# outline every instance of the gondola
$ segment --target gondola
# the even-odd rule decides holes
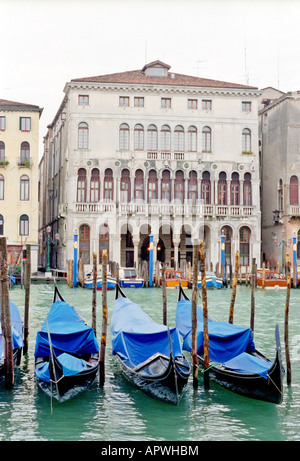
[[[75,397],[90,387],[94,381],[98,371],[99,363],[99,348],[93,328],[89,327],[72,306],[65,302],[58,290],[57,286],[55,286],[53,303],[46,319],[40,331],[37,332],[35,352],[35,376],[40,387],[49,397],[53,397],[61,403]]]
[[[209,372],[209,378],[226,388],[241,395],[255,399],[278,404],[282,403],[283,393],[283,384],[282,379],[284,372],[281,356],[281,351],[278,324],[275,329],[276,349],[276,357],[274,363],[255,349],[251,328],[245,328],[225,322],[218,322],[209,317],[208,321],[209,341],[209,369],[205,373]],[[191,351],[191,301],[180,287],[176,315],[176,325],[183,338],[183,350]],[[200,368],[204,369],[203,347],[203,310],[197,306],[197,346],[198,364]]]
[[[139,306],[126,297],[121,288],[117,285],[115,298],[111,320],[112,352],[116,357],[125,376],[130,382],[150,396],[165,402],[178,405],[184,387],[188,380],[190,373],[190,366],[182,352],[179,333],[177,329],[155,323]]]
[[[12,329],[13,352],[14,364],[19,366],[21,359],[22,349],[24,345],[23,338],[23,324],[18,307],[10,300],[11,329]],[[2,381],[5,377],[4,352],[3,341],[2,328],[0,331],[0,381]],[[0,327],[1,328],[1,323]]]

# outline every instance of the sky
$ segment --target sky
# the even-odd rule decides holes
[[[47,132],[47,125],[52,122],[63,98],[65,83],[72,79],[140,69],[147,63],[158,59],[170,65],[173,72],[236,83],[249,84],[260,89],[270,86],[285,92],[300,90],[300,29],[299,25],[300,9],[300,0],[0,0],[0,98],[37,105],[44,109],[40,121],[40,157],[43,150],[42,140]]]

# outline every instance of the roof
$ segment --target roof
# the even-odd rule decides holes
[[[1,109],[18,110],[33,110],[42,112],[43,108],[42,110],[39,106],[26,103],[17,102],[3,99],[0,99],[0,111]]]
[[[71,82],[103,83],[116,84],[130,84],[155,85],[178,86],[208,87],[211,88],[240,89],[253,89],[257,90],[259,88],[241,84],[227,82],[192,76],[177,73],[169,72],[170,66],[159,61],[155,61],[145,65],[142,70],[136,70],[96,76],[72,79]],[[168,70],[167,76],[151,76],[145,74],[145,70],[153,66],[157,67],[158,64]]]

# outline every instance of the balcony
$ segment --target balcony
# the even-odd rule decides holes
[[[187,218],[191,216],[205,217],[209,218],[224,217],[234,218],[238,217],[242,218],[254,216],[255,214],[255,207],[251,206],[234,206],[230,205],[226,206],[221,205],[197,203],[197,204],[173,202],[167,202],[165,203],[158,201],[147,203],[143,201],[137,201],[128,203],[120,202],[118,208],[119,216],[131,215],[134,216],[169,216],[173,217],[178,216],[183,216]],[[78,213],[98,214],[105,213],[116,213],[117,209],[116,203],[112,202],[99,202],[95,203],[76,203],[75,210]]]

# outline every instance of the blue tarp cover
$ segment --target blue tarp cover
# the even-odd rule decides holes
[[[18,309],[16,305],[10,300],[10,308],[11,320],[12,330],[13,344],[13,348],[18,348],[23,347],[24,344],[23,339],[23,323]],[[1,324],[0,327],[0,360],[4,359],[3,358],[3,348],[2,333]]]
[[[260,375],[267,379],[268,375],[268,371],[272,364],[271,360],[265,361],[259,358],[243,352],[229,361],[223,363],[224,366],[239,372],[250,373],[255,373]]]
[[[58,358],[58,360],[62,366],[64,376],[72,376],[77,374],[87,369],[87,361],[83,360],[66,353],[62,353]],[[50,363],[46,361],[43,365],[36,369],[36,373],[37,377],[46,382],[50,382],[50,378],[49,367]]]
[[[47,318],[49,330],[51,335],[51,341],[55,354],[58,356],[64,352],[67,352],[81,356],[82,355],[96,352],[100,349],[95,336],[94,330],[85,324],[84,320],[80,317],[72,306],[63,301],[55,301],[52,305]],[[46,357],[50,356],[47,325],[45,320],[41,330],[37,334],[36,341],[35,356]]]
[[[112,350],[114,354],[118,354],[124,361],[126,365],[133,368],[142,363],[154,354],[158,352],[167,356],[170,356],[170,348],[168,332],[168,327],[156,323],[136,304],[126,298],[115,299],[111,322]],[[173,356],[182,356],[179,334],[177,328],[170,328],[170,333],[172,342]]]
[[[255,350],[251,328],[246,328],[225,322],[214,321],[210,319],[208,321],[209,343],[209,360],[220,363],[229,368],[239,371],[250,373],[255,373],[265,377],[267,376],[267,371],[270,367],[271,363],[249,355],[245,352],[250,352]],[[192,305],[190,300],[182,300],[177,303],[176,320],[176,325],[183,338],[183,349],[191,352],[192,344],[191,334],[192,324]],[[203,311],[197,306],[197,351],[199,355],[203,355]]]

